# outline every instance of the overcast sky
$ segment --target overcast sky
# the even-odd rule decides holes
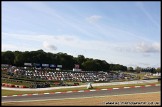
[[[2,51],[8,51],[6,50],[16,51],[14,50],[23,51],[31,51],[35,50],[42,49],[46,52],[50,52],[55,53],[61,52],[69,54],[74,56],[81,55],[90,58],[105,60],[109,63],[120,64],[134,67],[138,66],[143,67],[160,67],[160,48],[161,44],[160,25],[160,2],[2,2]]]

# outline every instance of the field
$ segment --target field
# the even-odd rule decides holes
[[[118,103],[125,102],[125,103],[128,102],[128,103],[135,102],[133,103],[139,102],[139,103],[141,102],[146,103],[145,106],[147,105],[154,106],[150,104],[153,103],[159,106],[160,104],[161,106],[160,96],[160,92],[157,93],[154,93],[140,94],[125,95],[115,96],[107,96],[101,97],[85,98],[71,99],[55,100],[42,101],[26,102],[16,102],[2,103],[2,105],[9,106],[63,106],[67,105],[68,107],[68,105],[75,106],[75,105],[80,106],[78,105],[83,106],[95,106],[99,105],[103,106],[108,105],[108,104],[106,104],[107,102],[111,103],[115,102]],[[137,106],[140,104],[133,104],[135,105],[130,105],[133,106]],[[115,104],[109,104],[109,105],[110,106],[115,105]],[[131,104],[127,104],[125,105],[129,105]],[[117,105],[118,105],[117,103],[116,106]]]

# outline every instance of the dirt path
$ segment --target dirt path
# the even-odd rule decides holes
[[[161,92],[157,93],[141,94],[126,95],[122,96],[110,96],[94,98],[87,98],[73,99],[57,100],[43,101],[27,102],[18,102],[2,103],[2,105],[13,106],[32,106],[30,105],[35,106],[55,106],[59,105],[57,106],[68,105],[77,105],[75,106],[84,105],[90,106],[95,105],[104,105],[102,106],[109,105],[114,105],[116,104],[105,104],[108,103],[117,103],[116,105],[121,105],[122,102],[123,106],[125,102],[125,105],[131,105],[133,103],[137,106],[141,104],[138,103],[147,103],[143,105],[149,105],[153,106],[150,104],[154,103],[154,106],[156,102],[157,104],[155,105],[161,105],[160,97],[160,93]],[[131,103],[131,104],[127,104],[127,103]]]

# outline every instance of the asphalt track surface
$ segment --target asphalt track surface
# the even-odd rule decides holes
[[[70,93],[54,94],[44,94],[40,95],[24,96],[14,96],[6,97],[2,97],[2,102],[14,102],[34,100],[56,100],[60,99],[73,98],[90,97],[105,96],[114,95],[131,94],[142,93],[155,92],[159,92],[161,91],[160,86],[152,86],[150,87],[131,88],[125,88],[121,89],[105,90],[94,91],[86,92],[78,92]]]

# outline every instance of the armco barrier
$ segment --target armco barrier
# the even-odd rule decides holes
[[[3,86],[8,87],[8,84],[7,83],[3,83]]]
[[[9,87],[13,86],[11,85],[13,84],[8,84]]]
[[[5,85],[8,87],[11,85],[7,84]]]
[[[13,84],[11,84],[11,87],[15,87],[15,85]]]
[[[26,86],[22,86],[22,88],[26,88]]]
[[[2,86],[5,86],[5,83],[2,83]]]
[[[17,85],[15,85],[15,88],[19,88],[19,86]]]
[[[12,84],[2,83],[2,86],[6,87],[15,88],[27,88],[27,87],[23,85],[24,86],[20,85],[22,86],[18,85],[16,85]]]

